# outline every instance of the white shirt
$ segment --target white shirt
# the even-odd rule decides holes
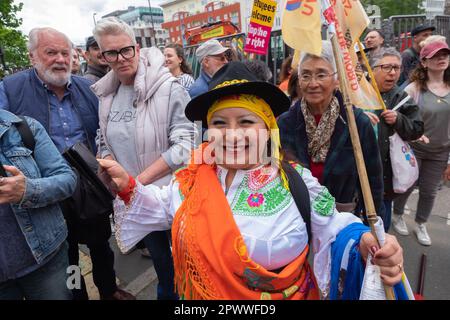
[[[277,169],[272,167],[260,167],[250,170],[238,170],[226,194],[237,225],[243,237],[251,259],[268,270],[273,270],[285,266],[301,254],[309,241],[306,226],[290,192],[283,187]],[[182,198],[177,182],[173,180],[170,185],[161,189],[152,185],[143,186],[138,183],[135,197],[129,208],[125,208],[123,201],[115,200],[116,239],[122,252],[127,252],[150,232],[170,229],[175,215],[182,202]],[[350,213],[339,213],[335,208],[334,199],[325,187],[321,186],[308,170],[296,164],[296,169],[300,174],[308,188],[311,203],[312,245],[314,255],[314,272],[320,288],[323,292],[328,287],[331,267],[330,248],[338,233],[348,225],[362,220]],[[216,172],[224,192],[226,191],[225,182],[227,170],[218,166]]]

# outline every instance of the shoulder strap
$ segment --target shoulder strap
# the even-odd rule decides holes
[[[311,225],[311,214],[310,199],[308,189],[305,183],[298,172],[286,161],[282,161],[282,166],[288,178],[289,187],[295,203],[307,227],[308,239],[309,244],[312,240]]]
[[[19,116],[19,118],[23,121],[16,123],[16,127],[22,139],[24,146],[34,152],[35,146],[35,140],[30,128],[24,116]]]

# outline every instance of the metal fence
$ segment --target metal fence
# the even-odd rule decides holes
[[[385,38],[385,43],[390,46],[395,47],[397,50],[402,51],[412,45],[411,30],[417,26],[424,24],[431,25],[437,28],[434,33],[450,38],[450,15],[440,15],[436,16],[432,19],[427,19],[425,15],[401,15],[399,16],[392,16],[388,19],[385,19],[382,23],[382,32]]]

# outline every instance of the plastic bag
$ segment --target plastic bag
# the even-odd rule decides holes
[[[389,137],[390,143],[390,155],[393,174],[393,189],[395,193],[404,193],[418,180],[419,174],[418,164],[413,152],[409,144],[402,140],[400,136],[395,132],[393,135]]]

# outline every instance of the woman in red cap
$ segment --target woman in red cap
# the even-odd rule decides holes
[[[411,143],[418,161],[420,173],[418,182],[419,190],[419,198],[415,220],[417,225],[414,231],[420,244],[428,246],[432,244],[425,225],[432,211],[439,184],[442,178],[450,180],[450,160],[449,156],[450,148],[450,79],[449,59],[450,50],[447,44],[441,41],[434,41],[424,46],[420,53],[421,64],[414,70],[410,78],[411,84],[406,87],[405,91],[414,98],[420,109],[425,127],[425,136],[429,138],[428,145],[420,141]],[[394,201],[394,211],[393,226],[396,231],[404,236],[410,234],[402,217],[407,199],[414,188],[414,186]]]

